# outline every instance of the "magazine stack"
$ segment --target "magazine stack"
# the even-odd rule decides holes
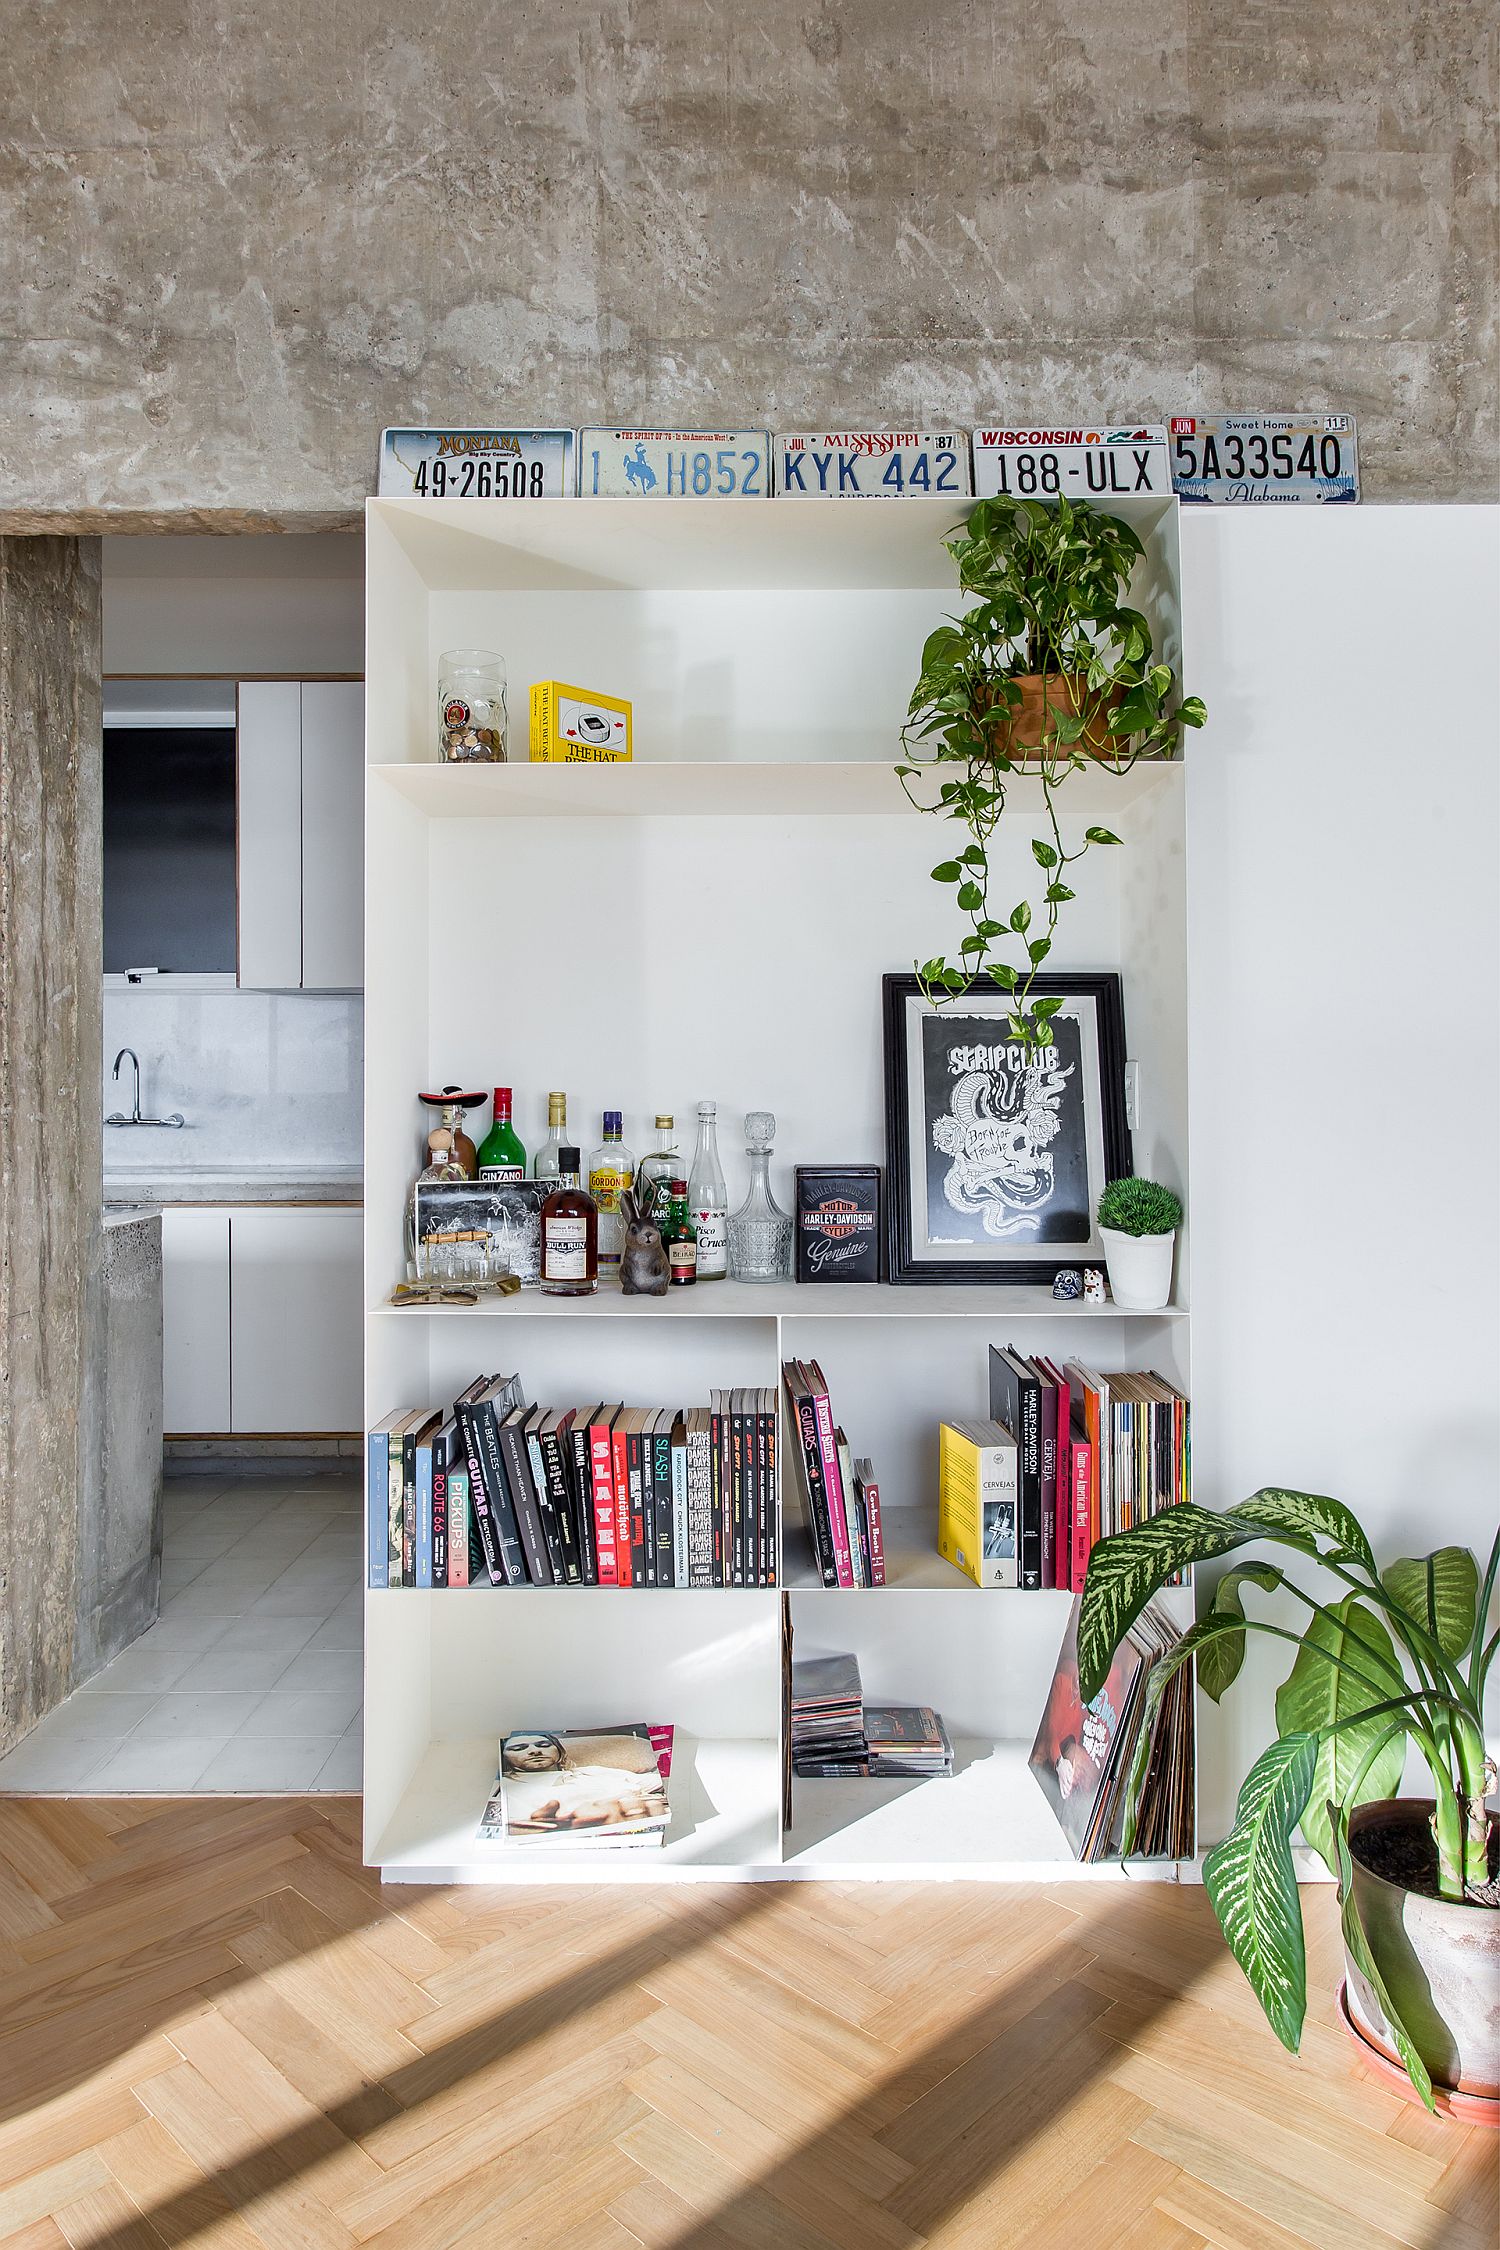
[[[503,1841],[507,1847],[589,1853],[603,1850],[660,1848],[671,1822],[670,1791],[673,1727],[639,1723],[588,1730],[516,1729],[501,1740],[496,1786],[478,1832],[482,1839]]]

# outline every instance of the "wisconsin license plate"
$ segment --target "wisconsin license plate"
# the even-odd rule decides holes
[[[420,429],[387,428],[382,432],[377,489],[378,495],[457,499],[491,499],[552,498],[574,495],[575,438],[572,430]]]
[[[767,497],[770,493],[770,434],[766,431],[644,431],[585,428],[580,434],[579,494],[588,497]]]
[[[777,433],[777,497],[865,497],[888,498],[940,495],[969,497],[971,490],[968,435],[862,431],[834,435]]]
[[[1152,425],[1127,427],[990,428],[972,432],[975,494],[1054,500],[1060,496],[1100,503],[1126,498],[1167,498],[1172,492],[1165,427]]]
[[[1293,503],[1354,503],[1360,497],[1355,419],[1347,414],[1219,415],[1173,417],[1170,422],[1173,484],[1181,501],[1200,504]]]

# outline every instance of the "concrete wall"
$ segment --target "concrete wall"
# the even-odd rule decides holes
[[[100,561],[97,541],[0,538],[0,1182],[0,1752],[7,1748],[66,1693],[71,1681],[79,1587],[79,1514],[87,1448],[100,1428],[100,1357],[90,1349],[92,1279],[99,1255],[102,1127],[96,1093],[101,1031]]]
[[[273,0],[221,11],[192,0],[21,2],[9,10],[0,74],[6,140],[0,258],[8,344],[0,366],[0,529],[342,524],[370,485],[378,427],[399,418],[837,422],[1335,405],[1358,413],[1368,498],[1452,498],[1494,479],[1494,48],[1475,0],[929,0],[766,0],[738,9],[677,0],[453,0],[439,12]]]

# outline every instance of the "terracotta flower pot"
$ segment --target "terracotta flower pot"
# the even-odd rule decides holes
[[[1373,1801],[1357,1808],[1351,1817],[1349,1835],[1355,1896],[1370,1950],[1402,2021],[1437,2087],[1493,2102],[1500,2093],[1500,1908],[1431,1898],[1403,1888],[1373,1872],[1361,1859],[1361,1843],[1372,1831],[1391,1826],[1428,1828],[1434,1809],[1432,1800],[1402,1798]],[[1399,2061],[1390,2029],[1366,1978],[1346,1953],[1348,2006],[1355,2028],[1381,2055]]]
[[[1019,763],[1040,762],[1040,746],[1059,718],[1075,716],[1088,706],[1089,692],[1085,675],[1046,674],[1020,675],[1009,683],[1021,690],[1021,703],[1010,713],[997,712],[995,721],[996,749]],[[1123,699],[1123,690],[1115,688],[1101,699],[1096,696],[1089,726],[1073,747],[1087,755],[1112,757],[1118,754],[1112,737],[1107,734],[1104,721]],[[1065,745],[1054,749],[1054,755],[1067,756]]]

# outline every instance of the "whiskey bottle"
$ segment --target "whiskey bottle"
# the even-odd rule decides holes
[[[538,1147],[533,1163],[533,1176],[539,1180],[556,1180],[560,1175],[559,1157],[561,1148],[567,1141],[566,1106],[566,1093],[553,1091],[548,1094],[548,1133],[546,1141]]]
[[[603,1112],[603,1140],[589,1158],[588,1190],[598,1209],[598,1260],[600,1269],[608,1276],[618,1274],[622,1234],[618,1198],[633,1185],[635,1174],[634,1154],[622,1143],[622,1112]]]
[[[644,1215],[656,1216],[655,1205],[657,1197],[665,1198],[671,1182],[683,1170],[676,1144],[674,1117],[666,1113],[658,1113],[654,1120],[657,1133],[657,1148],[642,1158],[638,1178],[639,1198]]]
[[[597,1285],[598,1257],[598,1210],[594,1198],[579,1185],[580,1153],[575,1146],[561,1146],[558,1153],[559,1173],[557,1182],[543,1204],[540,1219],[541,1249],[541,1288],[544,1293],[573,1296],[595,1293]]]
[[[698,1280],[698,1244],[697,1231],[689,1214],[687,1182],[680,1177],[667,1182],[665,1210],[659,1209],[657,1223],[669,1263],[669,1284],[674,1285],[691,1285]]]
[[[478,1178],[484,1182],[507,1182],[524,1181],[526,1174],[526,1153],[511,1123],[512,1095],[509,1087],[496,1087],[494,1091],[492,1124],[478,1150]]]
[[[727,1277],[727,1187],[717,1147],[715,1102],[699,1101],[697,1112],[699,1121],[697,1142],[688,1187],[689,1210],[696,1230],[698,1254],[697,1269],[698,1279],[704,1281]]]

